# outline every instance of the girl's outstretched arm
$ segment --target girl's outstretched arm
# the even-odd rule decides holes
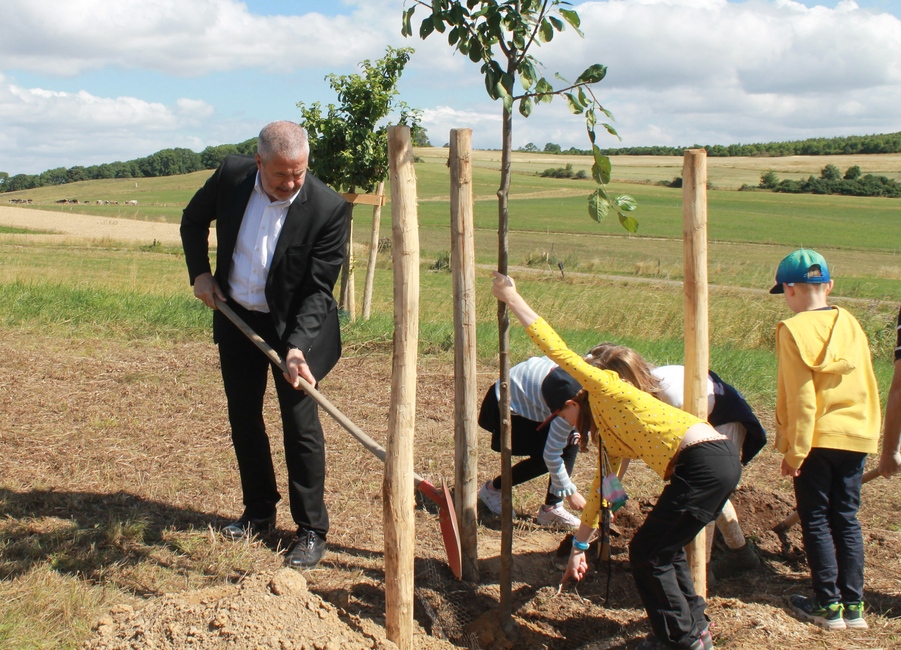
[[[492,289],[493,295],[499,300],[505,303],[513,313],[521,322],[524,327],[528,327],[540,318],[538,315],[525,301],[517,291],[513,279],[494,270],[492,273],[494,277]]]

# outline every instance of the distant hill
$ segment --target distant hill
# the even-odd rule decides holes
[[[0,171],[0,192],[10,192],[64,184],[86,180],[157,177],[179,175],[216,168],[228,154],[255,154],[257,138],[255,137],[238,144],[228,144],[208,147],[199,153],[183,148],[164,149],[148,156],[125,162],[120,161],[85,167],[55,168],[36,175],[20,174],[11,176],[6,172]],[[749,144],[693,146],[689,147],[629,147],[603,150],[604,155],[631,156],[682,156],[686,148],[705,148],[710,157],[765,157],[880,154],[901,153],[901,132],[887,134],[825,138],[815,138],[797,141]],[[591,151],[572,148],[563,151],[559,145],[546,143],[543,153],[591,155]],[[540,151],[531,142],[519,151]]]

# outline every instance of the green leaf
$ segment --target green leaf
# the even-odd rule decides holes
[[[454,27],[448,34],[448,41],[449,45],[454,46],[459,39],[459,32],[458,27]]]
[[[634,211],[637,207],[637,201],[629,195],[620,195],[615,197],[613,203],[622,211],[629,212]]]
[[[587,127],[591,132],[593,129],[596,124],[596,116],[593,108],[586,111],[586,121]]]
[[[469,52],[469,57],[472,62],[479,62],[482,58],[483,49],[481,43],[474,38],[470,42],[471,48]]]
[[[503,101],[505,110],[512,113],[513,105],[513,98],[510,94],[503,95]]]
[[[562,21],[554,16],[549,16],[548,19],[556,30],[557,32],[563,31],[564,25]]]
[[[580,114],[583,112],[583,108],[576,97],[571,93],[564,93],[565,98],[566,97],[569,109],[573,114]]]
[[[620,139],[621,139],[617,132],[613,126],[607,123],[603,123],[602,125],[608,133]]]
[[[548,42],[552,40],[554,33],[553,27],[549,21],[544,20],[541,25],[539,29],[539,37],[542,42]]]
[[[639,223],[634,217],[627,216],[619,212],[619,219],[620,223],[628,232],[632,233],[636,233],[638,229]]]
[[[560,9],[559,12],[563,17],[566,22],[570,24],[573,28],[577,30],[580,26],[580,17],[576,11],[564,9]]]
[[[444,17],[440,14],[435,14],[433,17],[433,24],[436,30],[440,33],[444,33],[445,29]]]
[[[594,154],[594,162],[592,166],[592,173],[593,177],[598,184],[605,185],[610,182],[612,167],[610,159],[602,154],[600,148],[595,145],[593,146]]]
[[[420,38],[424,40],[434,31],[434,27],[431,16],[425,19],[424,19],[420,27]]]
[[[545,103],[550,103],[553,98],[553,88],[549,82],[543,77],[537,81],[535,90],[539,95],[538,101]]]
[[[609,204],[605,197],[604,198],[598,189],[588,197],[588,211],[591,218],[598,223],[601,223],[607,215],[609,211]]]
[[[576,82],[577,84],[582,83],[591,84],[599,82],[606,76],[607,70],[606,66],[599,64],[594,64],[588,68],[577,78]]]
[[[524,90],[528,91],[534,83],[537,75],[534,65],[528,58],[524,58],[519,67],[520,79],[521,85]]]
[[[525,97],[520,100],[519,107],[519,112],[523,117],[528,118],[532,111],[532,102],[530,98]]]
[[[407,37],[413,36],[412,35],[411,19],[416,7],[415,5],[403,12],[402,32],[402,36]]]

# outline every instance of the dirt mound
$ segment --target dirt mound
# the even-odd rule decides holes
[[[300,572],[287,568],[249,576],[240,584],[166,596],[138,610],[122,605],[115,607],[110,616],[101,618],[97,625],[97,636],[83,646],[87,650],[113,650],[134,648],[183,649],[255,648],[328,650],[349,649],[396,648],[395,644],[385,638],[384,629],[358,620],[341,620],[336,608],[307,590],[307,582]]]

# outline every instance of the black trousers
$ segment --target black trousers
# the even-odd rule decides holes
[[[701,632],[707,625],[704,613],[707,604],[695,592],[684,549],[708,523],[714,521],[740,479],[741,467],[737,450],[729,439],[695,444],[681,451],[676,459],[673,474],[644,523],[635,533],[630,544],[630,562],[634,578],[655,635],[658,639],[675,647],[688,647],[699,638]]]
[[[542,423],[533,421],[511,412],[511,448],[513,456],[529,456],[512,466],[512,486],[518,485],[549,473],[543,455],[550,426],[539,428]],[[491,449],[497,452],[501,452],[500,435],[500,414],[497,396],[493,384],[487,392],[483,400],[479,416],[479,425],[492,434]],[[572,475],[579,450],[579,444],[565,446],[561,454],[567,473]],[[545,505],[552,506],[559,505],[564,498],[551,493],[552,483],[549,479],[545,501]],[[495,489],[502,489],[502,476],[496,476],[491,483]]]
[[[270,516],[281,497],[277,488],[269,440],[263,418],[263,402],[268,376],[271,371],[276,389],[281,413],[288,478],[288,493],[292,518],[299,527],[311,529],[325,538],[329,527],[328,514],[324,503],[325,445],[317,404],[303,392],[295,390],[284,378],[283,373],[236,327],[229,323],[223,329],[219,342],[219,353],[234,447],[238,463],[246,515],[256,518]],[[260,336],[283,356],[285,351],[268,314],[248,311],[232,302],[231,306]]]

